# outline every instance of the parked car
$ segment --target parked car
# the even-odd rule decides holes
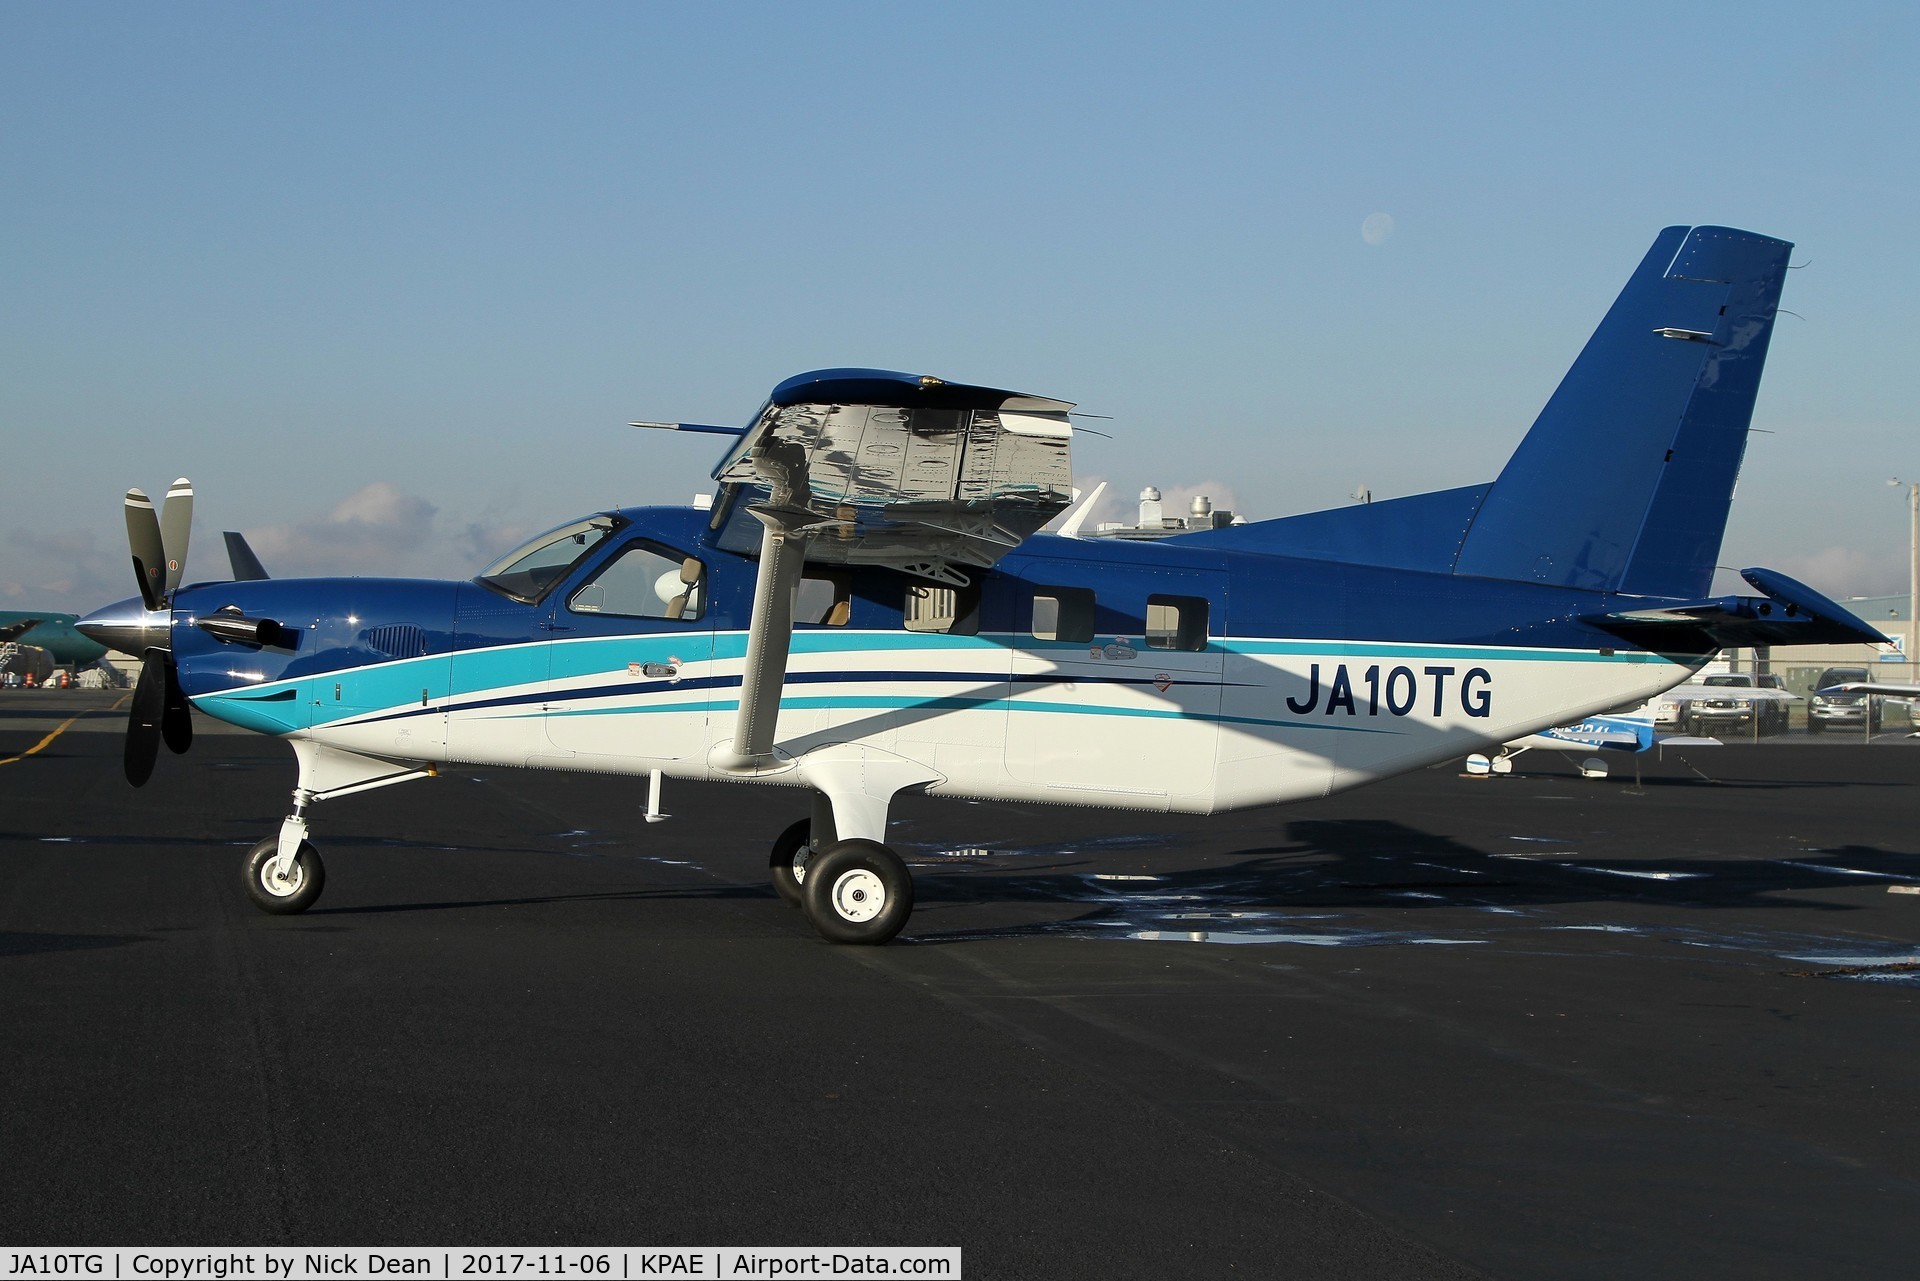
[[[1809,733],[1822,732],[1829,728],[1880,729],[1883,708],[1875,701],[1871,708],[1872,724],[1867,727],[1870,697],[1859,693],[1849,693],[1822,695],[1817,691],[1841,684],[1865,682],[1871,678],[1865,667],[1835,667],[1824,670],[1815,682],[1809,700],[1807,726]]]
[[[1689,734],[1749,734],[1768,735],[1786,731],[1790,716],[1789,699],[1780,676],[1771,674],[1724,673],[1707,676],[1701,683],[1700,691],[1688,698],[1684,711],[1684,723]],[[1714,690],[1777,691],[1778,697],[1755,697],[1750,694],[1715,694]]]
[[[1660,695],[1646,704],[1643,710],[1652,716],[1656,730],[1677,734],[1682,730],[1688,698],[1687,691],[1698,686],[1683,686]]]

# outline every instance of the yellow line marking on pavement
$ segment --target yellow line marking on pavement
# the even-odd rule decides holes
[[[79,720],[100,709],[89,709],[75,714],[62,723],[29,749],[15,756],[0,758],[0,765],[14,763],[38,753],[44,749]],[[105,711],[111,712],[119,709],[131,695],[125,694]]]

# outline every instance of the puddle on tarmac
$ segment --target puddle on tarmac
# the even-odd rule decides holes
[[[1653,871],[1612,867],[1569,864],[1560,864],[1570,870],[1643,879],[1663,881],[1674,881],[1706,878],[1709,874],[1701,872],[1683,872]]]
[[[1320,933],[1280,930],[1210,928],[1206,930],[1175,930],[1153,929],[1132,931],[1125,937],[1142,941],[1193,942],[1232,945],[1261,945],[1284,944],[1321,947],[1365,947],[1411,945],[1475,945],[1491,942],[1485,939],[1452,938],[1374,931],[1355,931],[1343,933]]]
[[[1810,871],[1832,874],[1892,880],[1912,884],[1917,878],[1911,876],[1791,860],[1778,860],[1782,865]]]

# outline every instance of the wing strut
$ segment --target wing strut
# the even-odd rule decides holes
[[[711,761],[715,768],[730,771],[754,771],[777,764],[772,752],[793,629],[795,602],[811,528],[831,519],[796,507],[755,506],[748,510],[764,525],[735,735],[716,749]]]

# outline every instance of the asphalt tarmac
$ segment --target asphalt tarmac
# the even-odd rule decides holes
[[[666,824],[643,824],[644,783],[580,776],[468,771],[327,803],[312,814],[329,887],[306,916],[265,917],[243,898],[241,859],[283,814],[294,771],[284,745],[209,731],[137,793],[120,778],[117,695],[6,693],[0,712],[0,1243],[19,1244],[960,1244],[969,1277],[1908,1277],[1920,1242],[1920,893],[1919,793],[1920,750],[1829,745],[1704,748],[1585,781],[1561,757],[1530,753],[1512,778],[1470,780],[1448,765],[1312,804],[1204,819],[903,799],[891,839],[914,866],[920,907],[903,937],[882,950],[825,945],[766,884],[766,846],[804,807],[789,790],[668,784]]]

